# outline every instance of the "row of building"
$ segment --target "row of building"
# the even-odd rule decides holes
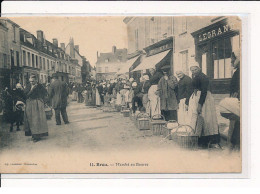
[[[158,69],[165,65],[170,65],[172,74],[181,69],[186,74],[191,76],[190,66],[196,62],[201,66],[203,72],[210,78],[211,88],[212,92],[218,94],[228,93],[230,81],[233,73],[233,69],[231,65],[231,52],[241,48],[241,21],[238,17],[210,16],[203,17],[189,16],[173,17],[161,16],[151,17],[125,17],[123,21],[127,26],[128,46],[126,59],[120,67],[119,61],[115,65],[115,59],[111,64],[117,68],[112,71],[115,75],[126,74],[138,78],[151,67],[155,67]],[[109,71],[109,56],[113,55],[113,52],[108,55],[102,54],[98,57],[97,66],[97,74],[104,77]]]
[[[91,70],[92,68],[90,64],[84,56],[80,55],[79,49],[79,45],[74,45],[74,41],[71,37],[68,44],[62,43],[58,44],[58,39],[54,38],[52,42],[45,39],[44,32],[40,30],[37,31],[37,38],[31,33],[27,31],[9,19],[1,18],[0,21],[0,84],[1,89],[8,87],[13,87],[18,82],[25,86],[28,83],[30,75],[33,74],[37,76],[39,81],[44,84],[49,83],[53,73],[57,74],[61,80],[68,82],[74,82],[81,83],[91,76]]]

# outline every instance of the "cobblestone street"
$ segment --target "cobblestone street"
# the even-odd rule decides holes
[[[144,131],[138,130],[130,119],[117,112],[103,112],[102,110],[87,107],[82,103],[71,102],[68,108],[68,112],[70,123],[69,125],[56,126],[54,116],[48,122],[49,132],[49,136],[34,144],[30,137],[25,137],[23,131],[8,133],[8,126],[4,127],[5,130],[2,135],[1,142],[1,154],[0,165],[16,165],[12,162],[19,160],[32,164],[25,167],[17,164],[17,168],[20,168],[20,172],[32,171],[35,164],[44,166],[45,172],[55,166],[58,172],[63,172],[76,171],[78,165],[84,165],[84,172],[92,172],[106,171],[104,166],[98,168],[97,163],[113,166],[115,168],[109,168],[108,172],[121,172],[131,162],[137,163],[141,166],[149,165],[157,168],[153,171],[150,167],[148,172],[165,172],[163,170],[172,166],[172,172],[181,172],[191,170],[194,165],[204,171],[218,172],[226,169],[239,170],[239,166],[232,166],[232,161],[241,159],[237,153],[233,153],[232,156],[225,150],[209,150],[205,149],[191,150],[180,149],[172,140],[165,139],[161,136],[153,136],[150,130]],[[125,172],[135,172],[136,168],[131,169]],[[92,162],[95,166],[90,166]],[[48,166],[44,165],[47,161]],[[207,164],[207,167],[203,166]]]

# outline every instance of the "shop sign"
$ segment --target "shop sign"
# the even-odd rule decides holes
[[[149,51],[148,55],[153,55],[169,49],[172,49],[173,47],[173,43],[171,42],[168,43],[159,47],[157,47]]]
[[[205,41],[213,38],[224,34],[233,30],[233,29],[232,25],[226,24],[221,26],[220,26],[213,29],[209,31],[199,34],[198,37],[199,42]]]

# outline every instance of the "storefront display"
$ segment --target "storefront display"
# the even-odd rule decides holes
[[[236,26],[234,26],[234,20],[224,19],[211,25],[192,33],[195,41],[195,58],[202,68],[202,72],[206,74],[210,78],[211,82],[211,87],[212,93],[228,93],[229,86],[232,75],[234,70],[231,64],[231,53],[236,50],[240,49],[240,35],[236,21]]]

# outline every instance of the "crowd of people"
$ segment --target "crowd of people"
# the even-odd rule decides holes
[[[69,124],[68,118],[66,110],[67,103],[67,99],[69,94],[69,90],[68,85],[64,82],[59,80],[57,76],[54,73],[51,83],[46,85],[38,83],[37,75],[31,75],[29,79],[29,83],[24,88],[19,82],[13,90],[7,87],[1,93],[1,109],[3,109],[3,120],[10,124],[10,132],[13,132],[14,123],[16,123],[17,129],[15,130],[20,131],[20,125],[24,125],[25,136],[32,136],[32,140],[35,142],[39,141],[43,137],[48,135],[48,128],[45,110],[47,106],[48,107],[52,107],[55,112],[56,125],[61,125],[60,113],[62,117],[65,124]]]
[[[149,69],[149,73],[143,74],[139,80],[132,78],[128,79],[124,78],[119,78],[99,81],[96,85],[96,105],[106,105],[107,102],[113,104],[127,107],[131,109],[134,115],[136,111],[147,113],[150,117],[163,116],[167,122],[173,120],[182,125],[188,125],[195,129],[197,128],[200,121],[200,130],[195,131],[199,138],[199,144],[202,146],[219,148],[220,137],[215,102],[213,96],[210,91],[210,85],[209,78],[202,71],[200,67],[197,63],[191,65],[190,69],[192,77],[187,76],[180,70],[176,71],[176,76],[169,74],[170,70],[170,66],[165,66],[158,70],[154,68]],[[235,70],[236,70],[232,78],[230,86],[230,96],[233,98],[239,98],[240,90],[240,76],[239,72],[240,60],[240,54],[237,52],[232,52],[232,64]],[[239,148],[240,146],[240,117],[233,117],[229,115],[230,123],[230,127],[228,137],[229,147],[233,149],[234,147]]]
[[[187,76],[180,70],[176,71],[176,77],[170,74],[170,66],[165,66],[159,69],[151,68],[148,73],[142,75],[138,80],[133,78],[119,77],[114,79],[97,81],[89,81],[85,84],[71,83],[67,83],[59,80],[55,74],[52,77],[52,82],[45,87],[37,82],[36,76],[32,75],[30,78],[30,83],[24,90],[19,82],[13,90],[6,89],[1,93],[1,98],[4,103],[3,107],[5,120],[11,124],[10,131],[13,131],[13,126],[15,122],[18,130],[20,130],[20,125],[24,124],[25,136],[32,136],[33,141],[37,142],[44,136],[48,136],[48,127],[45,112],[45,107],[50,105],[55,111],[56,125],[61,125],[61,115],[65,124],[69,124],[68,116],[66,110],[69,94],[71,94],[72,101],[76,101],[79,103],[84,103],[89,106],[106,106],[110,105],[117,106],[124,106],[132,110],[132,115],[138,111],[147,113],[150,117],[163,116],[167,122],[173,120],[182,125],[188,125],[195,129],[198,124],[198,118],[203,118],[203,127],[197,134],[199,137],[199,144],[202,146],[212,145],[217,147],[220,140],[215,103],[209,87],[209,78],[202,71],[198,64],[195,63],[190,66],[192,77]],[[239,99],[240,93],[240,54],[233,51],[231,59],[232,65],[236,70],[231,80],[230,93],[230,97]],[[228,138],[230,147],[240,147],[240,116],[232,117],[230,113],[228,118],[230,121],[230,126]]]

